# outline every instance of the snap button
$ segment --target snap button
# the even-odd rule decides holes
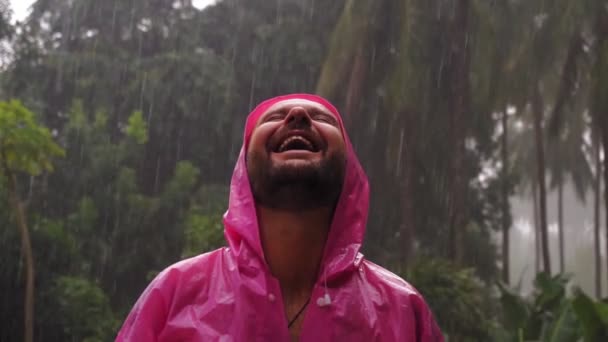
[[[276,300],[275,296],[271,293],[269,294],[268,295],[268,299],[270,302],[274,302]]]

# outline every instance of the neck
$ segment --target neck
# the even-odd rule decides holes
[[[260,228],[260,234],[265,257],[272,274],[279,280],[284,297],[288,300],[296,300],[309,297],[316,280],[332,218],[333,210],[326,207],[303,211],[288,211],[271,209],[259,206],[257,212]]]

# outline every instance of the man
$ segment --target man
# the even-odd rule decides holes
[[[364,259],[360,252],[367,216],[369,192],[367,179],[355,155],[337,110],[328,101],[313,95],[295,94],[271,99],[259,105],[247,118],[243,146],[232,177],[228,212],[224,215],[225,235],[230,246],[177,263],[160,273],[138,300],[119,333],[117,341],[423,341],[444,341],[427,305],[414,288],[392,273]]]

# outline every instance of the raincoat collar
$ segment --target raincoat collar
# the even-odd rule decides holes
[[[318,103],[329,109],[338,119],[345,141],[347,157],[343,188],[336,207],[321,263],[320,272],[317,282],[329,281],[345,273],[351,272],[357,268],[363,257],[359,252],[363,240],[367,218],[369,201],[369,187],[367,178],[355,154],[339,113],[333,105],[319,96],[307,94],[292,94],[276,97],[262,102],[249,114],[246,125],[243,144],[231,180],[229,202],[228,209],[224,216],[225,235],[231,250],[241,265],[246,265],[251,268],[262,268],[269,273],[262,248],[256,211],[247,171],[245,157],[249,139],[258,119],[269,107],[278,102],[291,99],[304,99]]]

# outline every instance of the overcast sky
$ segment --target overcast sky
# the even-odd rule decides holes
[[[27,15],[30,7],[35,0],[10,0],[10,3],[13,10],[13,20],[20,20],[24,19]],[[194,6],[200,9],[205,7],[215,2],[215,0],[191,0]],[[106,1],[104,0],[98,0],[101,1]]]
[[[27,15],[28,11],[29,8],[34,1],[35,0],[10,0],[10,2],[13,12],[13,20],[22,20]]]

